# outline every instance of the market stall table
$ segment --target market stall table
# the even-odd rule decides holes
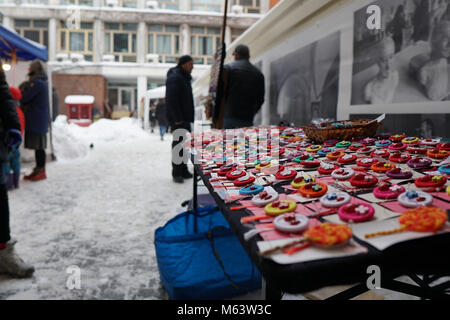
[[[257,243],[262,240],[259,235],[247,240],[243,236],[250,229],[241,223],[241,218],[248,216],[250,212],[246,209],[230,210],[237,204],[227,204],[220,196],[210,181],[212,172],[203,170],[198,159],[199,155],[194,152],[191,157],[194,167],[194,209],[198,206],[197,199],[197,181],[201,179],[229,223],[231,228],[252,260],[263,276],[266,286],[265,291],[267,299],[280,299],[283,293],[295,294],[308,292],[329,286],[338,285],[354,285],[349,289],[330,298],[337,299],[349,299],[369,290],[367,283],[369,278],[372,274],[368,268],[372,266],[377,266],[381,272],[380,279],[382,288],[418,296],[424,298],[450,298],[444,291],[450,286],[449,281],[434,287],[430,287],[431,283],[442,277],[450,275],[450,262],[446,254],[450,243],[450,233],[446,232],[428,237],[400,242],[381,250],[372,245],[365,239],[356,236],[354,231],[354,245],[366,249],[356,254],[293,263],[281,264],[259,254],[261,250]],[[287,180],[273,186],[278,193],[286,192],[290,184]],[[414,286],[395,280],[402,275],[407,275],[420,286]],[[326,222],[330,216],[322,216],[318,218],[320,222]],[[356,192],[355,198],[362,200]],[[311,205],[311,201],[303,203]],[[352,229],[357,229],[355,224]]]

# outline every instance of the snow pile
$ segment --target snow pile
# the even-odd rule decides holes
[[[52,134],[53,140],[54,152],[58,160],[67,160],[79,158],[83,157],[87,155],[89,150],[88,145],[79,140],[74,132],[77,125],[72,124],[68,124],[66,116],[59,115],[56,119],[52,127]]]
[[[140,126],[140,121],[132,118],[122,118],[117,120],[101,119],[97,121],[88,127],[81,127],[77,126],[76,135],[83,141],[87,143],[101,144],[114,143],[114,144],[127,143],[131,142],[139,138],[143,138],[148,137],[148,133],[143,130]]]
[[[124,118],[117,120],[101,119],[87,127],[82,127],[72,123],[68,124],[66,115],[59,115],[53,123],[53,144],[55,154],[58,160],[70,160],[85,157],[89,152],[90,145],[94,147],[111,144],[127,143],[139,138],[145,137],[149,135],[139,125],[139,121],[131,118]]]

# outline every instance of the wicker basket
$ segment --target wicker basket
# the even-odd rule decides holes
[[[311,124],[307,126],[303,127],[307,137],[313,139],[317,143],[322,143],[327,140],[331,139],[344,140],[350,140],[355,137],[373,137],[376,133],[378,129],[381,125],[381,123],[375,120],[361,119],[356,119],[354,120],[338,121],[331,124],[324,128],[318,128]],[[340,123],[344,124],[349,122],[353,124],[349,127],[335,127],[331,125],[333,124]]]

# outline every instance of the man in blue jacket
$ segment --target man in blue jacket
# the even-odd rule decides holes
[[[25,148],[35,150],[36,166],[31,174],[24,177],[24,179],[28,179],[32,181],[38,181],[46,178],[45,163],[46,165],[46,155],[45,150],[47,146],[47,135],[50,117],[49,112],[49,97],[47,76],[41,62],[37,60],[31,63],[28,74],[29,78],[29,82],[23,87],[21,104],[25,109]]]
[[[172,151],[172,176],[175,183],[183,183],[185,179],[192,178],[192,174],[188,171],[187,164],[187,152],[180,143],[186,140],[185,132],[186,133],[191,131],[191,125],[194,121],[194,103],[191,84],[192,79],[191,74],[193,67],[193,60],[189,55],[180,56],[177,66],[170,69],[167,74],[166,87],[166,104],[167,118],[172,129],[173,134]]]

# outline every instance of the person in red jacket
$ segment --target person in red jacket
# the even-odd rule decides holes
[[[20,156],[20,152],[18,147],[10,148],[8,155],[8,159],[2,163],[3,169],[5,176],[7,189],[10,190],[19,187],[19,183],[21,167]],[[20,101],[22,97],[21,91],[15,87],[9,87],[9,90],[16,106],[16,109],[20,123],[21,129],[20,129],[22,137],[24,132],[25,124],[25,117],[22,111],[19,106]]]

